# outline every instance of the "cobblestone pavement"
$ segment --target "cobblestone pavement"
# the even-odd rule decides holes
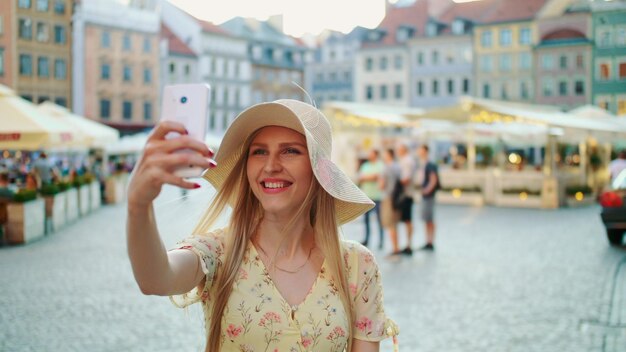
[[[438,239],[435,253],[416,252],[412,257],[393,261],[384,258],[389,249],[375,250],[384,279],[386,310],[401,326],[400,351],[593,351],[626,351],[626,250],[608,246],[596,207],[552,211],[438,206],[436,215]],[[121,205],[105,207],[59,232],[26,246],[0,248],[0,351],[203,351],[204,341],[201,311],[199,305],[186,310],[177,309],[164,297],[142,296],[134,281],[127,256],[124,230],[125,208]],[[210,197],[209,190],[192,191],[185,200],[177,189],[167,188],[155,205],[163,240],[168,247],[189,233],[197,216]],[[361,240],[363,227],[360,219],[343,227],[345,238]],[[413,247],[422,245],[423,226],[418,222]],[[390,343],[386,340],[380,350],[391,351]]]

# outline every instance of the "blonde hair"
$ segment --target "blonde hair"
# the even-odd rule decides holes
[[[222,341],[222,317],[229,299],[249,242],[254,234],[263,216],[262,206],[252,192],[247,177],[248,147],[260,129],[249,136],[243,145],[241,155],[212,202],[195,228],[193,233],[207,233],[229,204],[234,205],[229,224],[229,231],[225,238],[225,253],[223,262],[218,270],[213,284],[216,288],[211,315],[205,352],[220,351]],[[288,223],[283,233],[287,232],[298,217],[310,207],[310,221],[315,233],[315,243],[324,255],[328,271],[331,277],[335,278],[336,287],[348,319],[348,334],[347,351],[351,351],[352,343],[352,335],[355,318],[354,311],[350,298],[347,273],[340,242],[335,209],[335,199],[322,188],[314,177],[305,200],[294,217]]]

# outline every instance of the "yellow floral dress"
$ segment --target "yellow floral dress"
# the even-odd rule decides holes
[[[266,351],[279,352],[321,351],[340,352],[345,350],[348,340],[348,320],[333,279],[327,272],[326,263],[322,265],[320,272],[304,301],[297,306],[291,306],[287,303],[274,285],[254,246],[250,242],[222,319],[222,351],[262,352]],[[394,344],[397,351],[396,336],[399,332],[395,323],[386,317],[383,306],[383,294],[379,270],[372,254],[367,248],[353,241],[342,241],[352,302],[356,315],[353,338],[366,341],[380,341],[390,336],[394,336]],[[212,302],[215,298],[215,291],[212,284],[216,270],[224,257],[224,238],[226,231],[222,229],[203,235],[193,235],[180,242],[174,249],[189,249],[201,257],[202,269],[206,276],[206,283],[202,290],[195,288],[188,293],[170,297],[175,306],[183,308],[197,302],[202,302],[207,332],[210,326]]]

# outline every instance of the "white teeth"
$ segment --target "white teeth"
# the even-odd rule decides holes
[[[281,182],[266,182],[264,183],[266,188],[270,188],[274,189],[279,188],[284,188],[285,186],[285,184]]]

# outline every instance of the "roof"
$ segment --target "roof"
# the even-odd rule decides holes
[[[481,1],[475,1],[459,3],[455,3],[448,7],[446,11],[439,17],[439,21],[443,23],[450,24],[456,19],[459,18],[475,22],[479,22],[484,18],[490,16],[495,9],[497,3],[501,0],[483,0]]]
[[[201,27],[203,32],[216,34],[228,36],[230,35],[227,31],[216,25],[211,22],[199,19],[196,18],[197,22],[199,23]]]
[[[483,24],[528,20],[533,19],[535,16],[549,0],[498,0],[494,5],[494,7],[487,16],[484,16],[481,20]]]
[[[168,43],[168,52],[172,54],[178,54],[188,56],[196,57],[196,55],[191,48],[184,43],[181,39],[172,32],[170,28],[163,23],[161,23],[161,36],[166,39],[167,39]]]
[[[396,31],[403,26],[410,26],[415,28],[418,36],[423,35],[429,18],[428,7],[428,0],[416,0],[413,4],[401,6],[388,5],[385,16],[379,25],[376,29],[385,33],[381,42],[365,42],[363,46],[368,47],[377,46],[394,45],[399,44],[396,39]]]
[[[255,41],[268,42],[275,44],[291,46],[300,46],[298,42],[294,38],[283,33],[266,21],[261,21],[251,18],[236,17],[220,25],[221,29],[235,36]]]

